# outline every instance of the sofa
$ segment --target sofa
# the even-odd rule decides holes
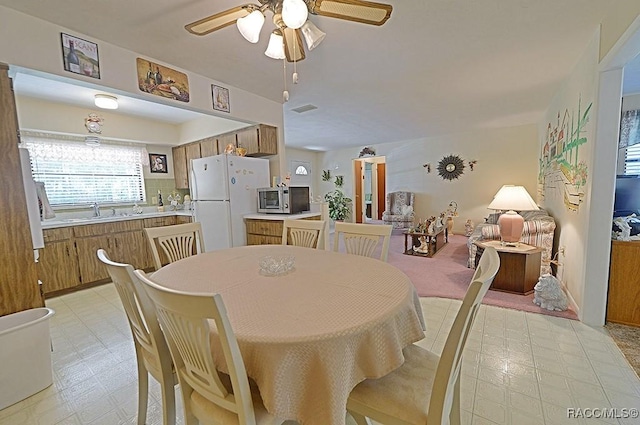
[[[551,273],[551,269],[550,262],[552,258],[552,253],[555,229],[556,227],[555,220],[543,209],[538,210],[524,211],[518,213],[524,217],[524,226],[522,235],[520,242],[530,245],[539,247],[543,249],[541,256],[541,268],[540,275],[544,274]],[[467,242],[469,257],[467,266],[471,268],[475,268],[475,263],[477,247],[474,243],[479,240],[500,240],[500,232],[497,224],[497,220],[500,214],[491,214],[485,219],[485,223],[477,224]]]
[[[394,229],[407,229],[413,227],[414,218],[415,218],[413,207],[415,198],[414,193],[403,191],[389,192],[386,197],[386,208],[382,216],[383,223],[386,224],[392,225]]]

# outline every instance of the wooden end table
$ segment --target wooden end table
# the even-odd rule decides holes
[[[404,254],[425,257],[431,257],[437,253],[448,242],[447,227],[443,227],[434,233],[414,232],[407,231],[403,232],[404,236]],[[414,251],[414,246],[420,246],[419,238],[424,236],[429,247],[428,253],[422,253]],[[411,246],[407,245],[411,236]]]
[[[490,289],[500,291],[524,295],[532,293],[540,275],[541,259],[542,248],[519,243],[514,246],[503,246],[500,241],[477,241],[473,243],[480,249],[476,256],[476,265],[479,264],[482,251],[489,246],[494,247],[498,253],[500,258],[500,267],[495,277]]]

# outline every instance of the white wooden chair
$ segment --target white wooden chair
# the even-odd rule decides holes
[[[160,269],[163,264],[158,249],[159,245],[169,263],[171,263],[190,256],[204,252],[204,245],[201,224],[198,222],[184,224],[158,227],[148,228],[144,229],[148,238],[152,252],[156,269]]]
[[[159,320],[174,361],[183,399],[185,425],[210,424],[275,425],[285,422],[267,413],[257,390],[252,393],[239,347],[229,321],[223,301],[219,294],[191,294],[165,288],[156,284],[141,270],[136,270],[137,284],[143,286],[155,304]],[[217,337],[230,375],[220,374],[216,369],[211,350],[211,338]],[[215,323],[216,333],[211,333]],[[230,384],[226,383],[226,378],[230,378]]]
[[[347,409],[359,425],[371,424],[368,417],[383,425],[403,425],[460,424],[460,374],[462,353],[479,307],[500,266],[499,256],[494,248],[490,247],[485,250],[448,335],[441,356],[415,345],[411,345],[403,350],[405,358],[403,365],[382,378],[365,380],[356,386],[350,394],[347,404]]]
[[[283,224],[282,245],[290,245],[320,249],[325,249],[325,231],[326,221],[322,220],[307,220],[285,219]]]
[[[386,262],[388,255],[389,243],[392,230],[392,225],[381,225],[335,222],[335,229],[333,250],[339,252],[339,243],[342,236],[347,253],[364,256],[373,257],[380,240],[382,238],[382,245],[379,259]]]
[[[160,383],[162,398],[163,425],[172,425],[176,423],[176,414],[174,386],[178,383],[177,377],[174,371],[171,356],[167,345],[158,323],[154,305],[144,290],[138,291],[134,284],[135,279],[133,266],[111,261],[103,249],[98,249],[97,254],[98,258],[104,263],[121,299],[130,327],[133,336],[138,368],[138,425],[144,425],[146,421],[149,388],[148,379],[148,373]]]

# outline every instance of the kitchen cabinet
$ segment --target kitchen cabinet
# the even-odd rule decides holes
[[[237,145],[247,149],[246,156],[258,156],[273,155],[277,154],[277,128],[267,125],[262,124],[255,126],[237,131]]]
[[[47,294],[80,285],[80,274],[78,260],[72,228],[66,227],[67,228],[47,229],[43,230],[43,235],[45,243],[45,248],[39,250],[38,277],[42,282],[43,293]]]
[[[84,284],[109,278],[104,266],[97,257],[96,252],[100,248],[105,249],[110,259],[116,262],[132,264],[135,269],[151,267],[152,262],[143,228],[143,220],[140,219],[90,225],[76,226],[73,229],[76,240],[76,250],[78,257],[81,281]]]
[[[44,303],[38,283],[38,273],[34,257],[20,160],[18,146],[18,124],[12,82],[8,74],[8,66],[0,62],[0,152],[2,152],[2,167],[0,167],[0,186],[3,190],[3,198],[0,204],[0,216],[3,220],[0,229],[0,316],[42,306]]]
[[[640,325],[640,260],[640,241],[622,241],[614,240],[612,244],[606,319],[606,321],[639,327]]]
[[[200,156],[205,157],[214,156],[219,154],[219,148],[217,144],[217,140],[216,137],[210,137],[199,141],[200,147]]]
[[[186,149],[184,145],[172,147],[172,152],[175,184],[177,189],[189,189],[189,184],[186,157]]]
[[[227,145],[231,144],[235,147],[238,146],[236,134],[235,132],[231,133],[228,133],[216,136],[217,144],[219,153],[224,153],[225,149],[226,149]]]
[[[282,243],[283,224],[284,217],[281,219],[277,218],[271,219],[259,219],[249,218],[245,219],[247,245],[280,244]],[[321,215],[319,214],[314,216],[301,218],[307,220],[321,220]],[[289,215],[287,218],[291,218]]]

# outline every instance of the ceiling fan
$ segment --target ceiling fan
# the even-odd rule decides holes
[[[236,23],[243,37],[254,44],[258,41],[260,31],[264,22],[264,13],[268,10],[273,13],[273,21],[276,27],[272,34],[265,55],[277,59],[286,59],[290,62],[301,61],[306,57],[302,41],[303,36],[310,51],[321,42],[325,35],[307,19],[309,13],[316,15],[324,16],[379,26],[385,23],[390,17],[392,10],[392,5],[360,0],[258,0],[261,4],[247,4],[235,7],[199,20],[185,26],[186,30],[193,34],[202,36]]]

